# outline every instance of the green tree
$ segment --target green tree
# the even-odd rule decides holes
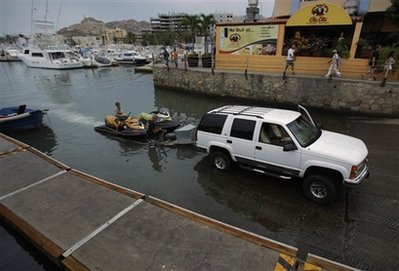
[[[184,36],[188,39],[184,41],[189,42],[190,42],[194,43],[196,34],[199,33],[200,29],[200,27],[199,23],[201,22],[200,17],[201,16],[195,15],[185,15],[182,21],[182,28],[186,30],[188,35],[186,36]]]
[[[391,0],[391,6],[387,8],[386,12],[387,12],[388,17],[394,22],[399,25],[399,0]]]
[[[148,45],[158,45],[155,35],[151,33],[144,33],[142,36],[143,44]]]
[[[127,43],[129,44],[133,44],[135,43],[137,39],[135,34],[129,31],[127,34],[126,39]]]
[[[200,35],[204,36],[206,41],[205,44],[205,53],[208,53],[208,42],[210,34],[211,26],[212,28],[215,23],[215,21],[213,15],[209,15],[201,14],[200,17],[200,21],[199,25]]]
[[[210,15],[200,14],[199,19],[199,34],[205,36],[205,37],[209,36],[210,32],[210,27],[215,24],[215,21],[213,15]]]

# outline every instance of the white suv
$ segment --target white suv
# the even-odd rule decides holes
[[[219,170],[229,170],[234,161],[244,168],[282,178],[289,179],[296,177],[303,178],[303,190],[307,197],[318,204],[331,204],[336,197],[338,185],[343,184],[359,185],[369,175],[368,171],[367,148],[362,140],[345,135],[319,129],[315,124],[305,108],[298,106],[299,112],[287,110],[259,107],[228,105],[211,111],[203,116],[197,128],[196,143],[198,148],[209,153],[212,162]]]

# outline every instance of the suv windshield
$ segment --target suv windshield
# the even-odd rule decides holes
[[[306,147],[310,145],[314,142],[319,138],[321,134],[321,130],[317,128],[305,118],[302,115],[295,120],[287,125],[287,126],[302,147]]]

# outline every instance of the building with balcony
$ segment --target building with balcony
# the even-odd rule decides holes
[[[151,27],[153,32],[162,31],[186,31],[187,27],[182,24],[184,17],[189,14],[183,13],[170,13],[168,14],[158,14],[158,18],[150,18]],[[232,13],[213,13],[212,15],[217,23],[232,23],[234,20]]]
[[[234,17],[232,13],[214,13],[212,14],[216,23],[232,23],[234,21]]]
[[[109,29],[105,30],[102,34],[102,40],[104,45],[106,45],[114,43],[115,41],[122,40],[127,37],[127,32],[124,30],[120,28],[115,28],[117,29]]]
[[[152,31],[156,32],[159,31],[181,31],[186,29],[182,26],[182,24],[184,17],[188,14],[182,13],[176,13],[172,12],[174,13],[164,14],[158,14],[158,17],[156,18],[151,17],[150,20]]]

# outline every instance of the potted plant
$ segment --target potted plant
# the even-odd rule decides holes
[[[212,58],[211,54],[207,53],[203,54],[201,56],[202,67],[207,68],[211,68],[212,66]]]
[[[187,58],[188,66],[191,67],[198,67],[199,61],[199,57],[198,53],[194,52],[187,54]]]
[[[371,47],[368,42],[364,39],[359,39],[358,44],[359,48],[360,46],[359,53],[359,57],[362,58],[369,58],[369,57],[371,53]]]
[[[342,50],[341,57],[344,58],[349,58],[350,56],[350,52],[348,50],[344,50],[343,52]]]

